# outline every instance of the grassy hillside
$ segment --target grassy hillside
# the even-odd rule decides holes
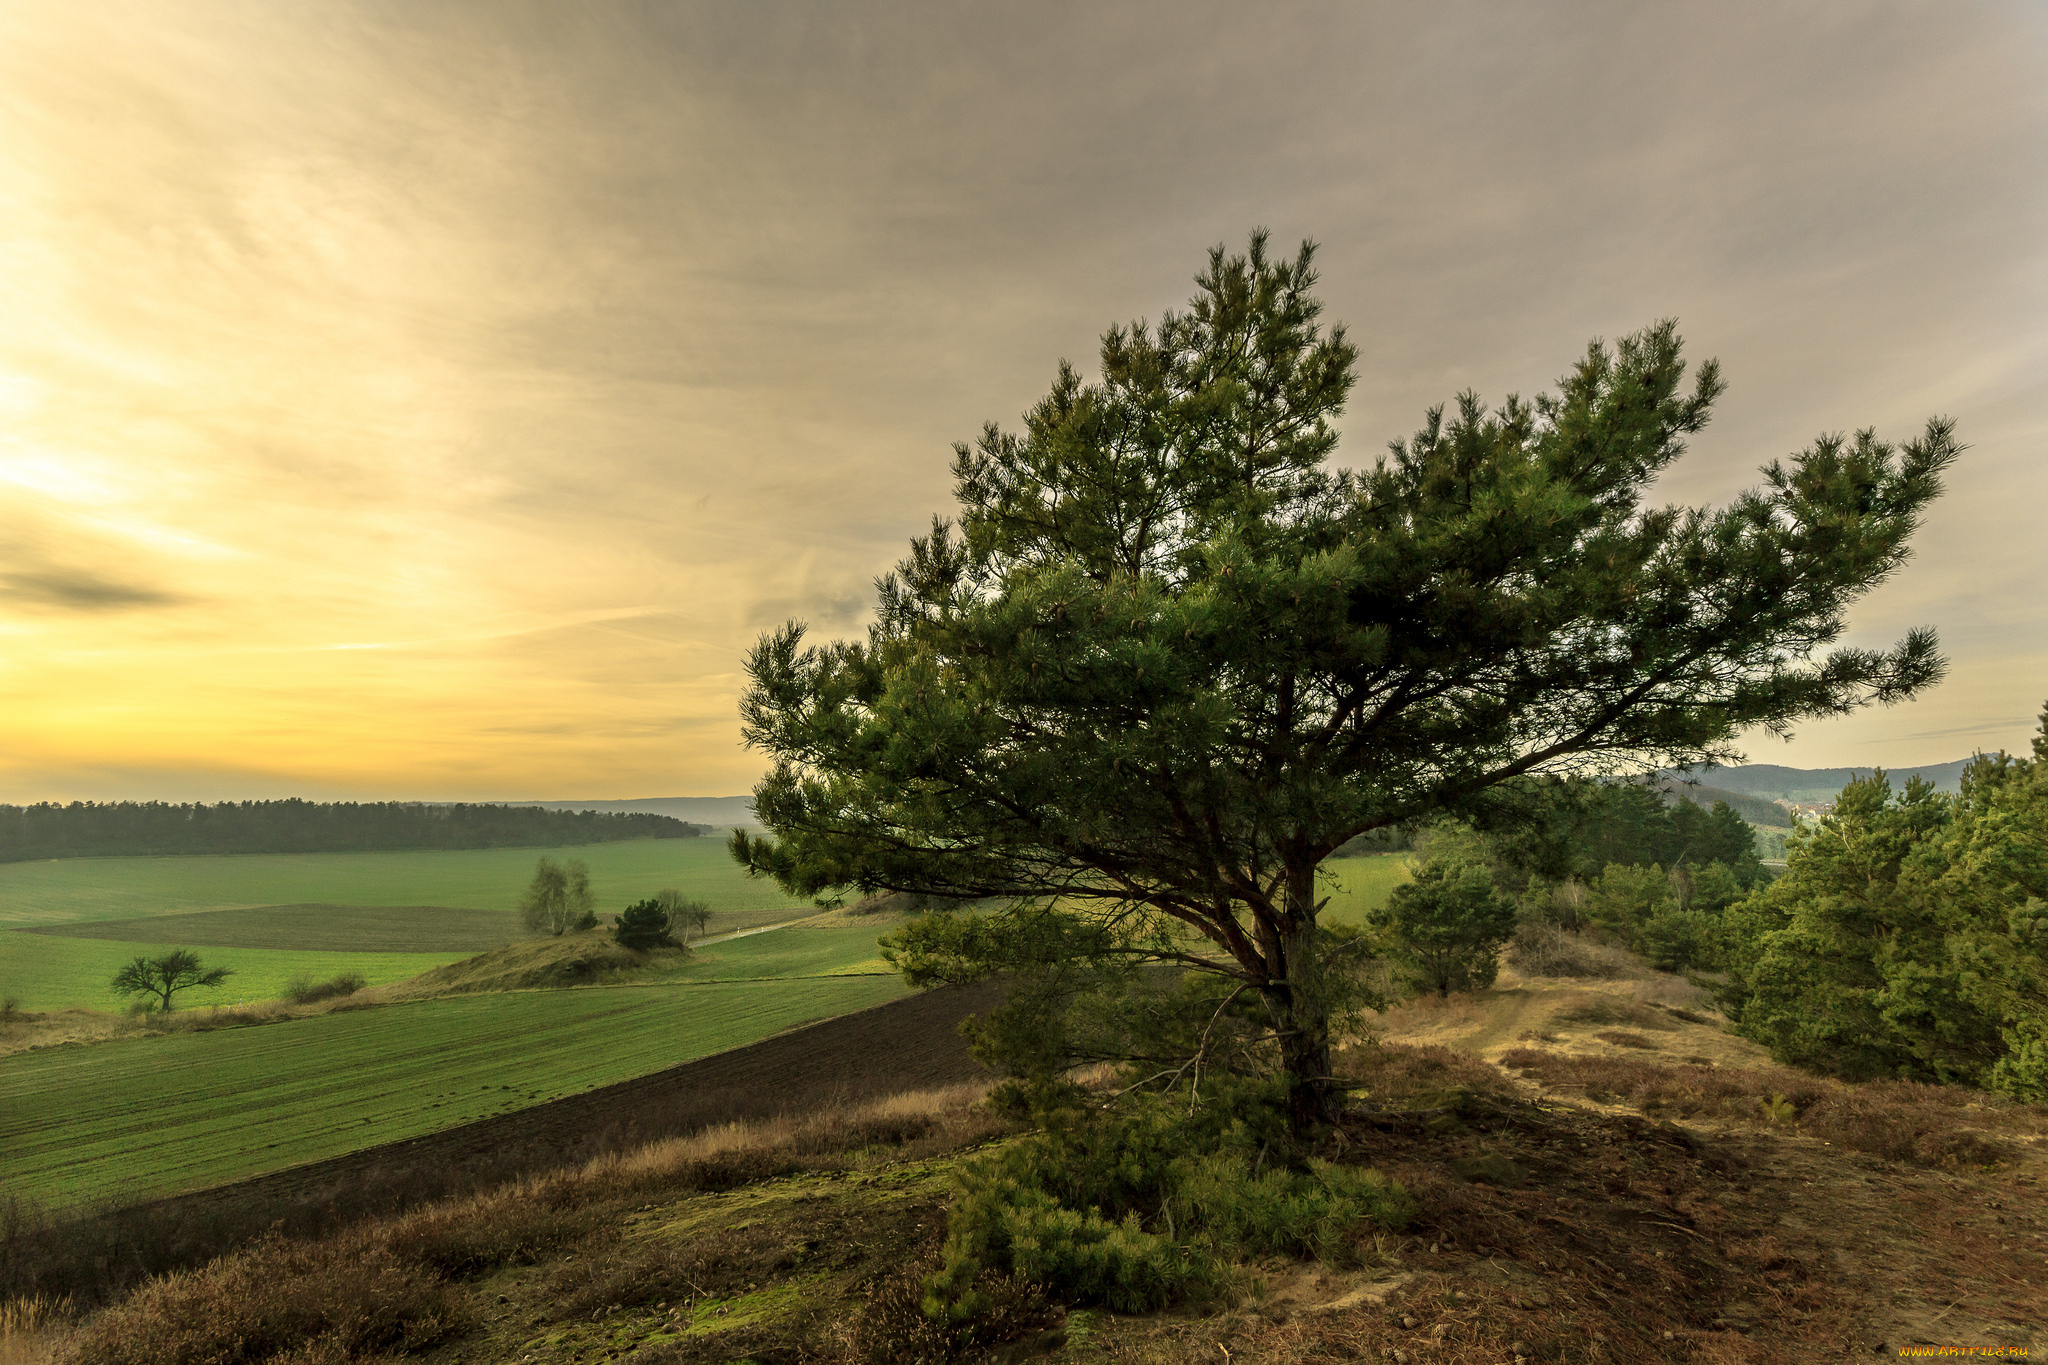
[[[777,982],[731,982],[462,996],[312,1017],[263,1027],[157,1037],[108,1046],[60,1049],[13,1057],[0,1072],[0,1188],[58,1206],[111,1198],[136,1199],[203,1187],[415,1135],[618,1081],[764,1037],[787,1027],[880,1003],[905,989],[897,978],[848,976]]]
[[[670,950],[636,953],[617,947],[603,931],[525,941],[428,970],[384,993],[391,998],[532,989],[629,979],[639,983],[773,981],[810,977],[883,974],[893,970],[878,954],[875,940],[882,926],[824,920],[709,942],[685,954]]]
[[[792,903],[773,883],[745,878],[717,838],[633,841],[562,849],[509,849],[375,853],[76,859],[0,865],[0,927],[118,919],[244,907],[307,904],[382,906],[428,905],[489,910],[511,910],[541,855],[579,858],[588,864],[599,910],[607,914],[662,887],[674,886],[722,911],[774,909]]]
[[[435,1361],[815,1361],[823,1365],[957,1358],[1093,1365],[1338,1362],[1679,1361],[1791,1365],[1816,1359],[2039,1349],[2044,1321],[2040,1144],[2048,1111],[1938,1087],[1821,1081],[1769,1065],[1683,1055],[1714,1035],[1709,1021],[1658,1000],[1685,985],[1659,982],[1510,986],[1518,1001],[1423,1006],[1411,1024],[1431,1042],[1349,1047],[1336,1066],[1373,1096],[1317,1146],[1332,1167],[1370,1163],[1415,1196],[1413,1220],[1401,1228],[1332,1227],[1324,1263],[1221,1244],[1233,1264],[1216,1297],[1134,1314],[1012,1282],[989,1281],[980,1353],[943,1354],[920,1307],[923,1277],[935,1270],[963,1167],[1013,1131],[965,1086],[710,1130],[313,1238],[269,1238],[151,1286],[46,1342],[78,1365],[123,1365],[138,1358],[296,1360],[315,1337],[334,1361],[388,1361],[392,1340]],[[1514,1014],[1543,1029],[1489,1064],[1440,1026],[1457,1013]],[[85,1300],[101,1244],[50,1239]],[[1178,1238],[1169,1209],[1132,1213],[1131,1231]]]
[[[28,1011],[51,1011],[75,1007],[110,1011],[125,1009],[130,1002],[113,994],[108,984],[118,969],[138,955],[163,953],[165,943],[71,938],[15,932],[0,932],[0,999],[11,998]],[[225,966],[235,974],[219,988],[193,989],[176,996],[178,1008],[277,999],[294,976],[324,980],[342,972],[356,972],[372,985],[401,980],[467,954],[368,952],[301,952],[264,949],[209,947],[199,950],[206,967]]]

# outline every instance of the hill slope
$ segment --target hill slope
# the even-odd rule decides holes
[[[1325,1145],[1330,1160],[1371,1165],[1403,1182],[1421,1208],[1407,1229],[1362,1241],[1332,1264],[1247,1256],[1221,1302],[1132,1316],[1009,1290],[991,1351],[961,1356],[935,1349],[917,1306],[918,1278],[936,1268],[950,1182],[962,1157],[1005,1127],[957,1092],[821,1110],[806,1120],[723,1126],[609,1161],[578,1162],[539,1180],[348,1228],[324,1243],[268,1242],[142,1293],[89,1323],[68,1343],[79,1365],[112,1365],[177,1339],[180,1358],[274,1359],[331,1330],[334,1362],[376,1359],[384,1338],[350,1345],[367,1281],[346,1267],[375,1269],[394,1337],[437,1362],[500,1360],[562,1365],[616,1358],[695,1365],[743,1359],[845,1365],[914,1360],[1047,1361],[1049,1365],[1165,1365],[1169,1362],[1629,1362],[1780,1365],[1965,1343],[2015,1355],[2042,1344],[2048,1313],[2041,1199],[2043,1112],[1940,1088],[1826,1083],[1768,1066],[1674,1055],[1712,1041],[1712,1024],[1663,998],[1688,989],[1674,977],[1619,983],[1510,981],[1504,1002],[1481,997],[1387,1021],[1395,1038],[1437,1031],[1465,1012],[1484,1034],[1535,1024],[1491,1066],[1454,1041],[1353,1046],[1338,1064],[1372,1096]],[[1492,1055],[1505,1039],[1463,1040]],[[793,1033],[792,1060],[816,1061]]]
[[[1667,777],[1660,780],[1660,789],[1668,802],[1690,801],[1703,807],[1711,807],[1717,802],[1724,802],[1750,824],[1774,828],[1790,829],[1791,815],[1773,801],[1731,789]]]

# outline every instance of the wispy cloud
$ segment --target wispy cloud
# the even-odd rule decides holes
[[[119,581],[89,571],[54,569],[23,571],[0,570],[0,601],[32,610],[95,613],[174,605],[184,600],[175,594],[142,584]]]
[[[1854,616],[1872,643],[1931,620],[1954,642],[1952,681],[1914,705],[1771,747],[1774,762],[1851,763],[1862,746],[1971,738],[1968,717],[2032,713],[2037,675],[1988,661],[1986,639],[2048,634],[2037,585],[2048,578],[2039,415],[2048,405],[2048,179],[2013,172],[2048,158],[2048,11],[2037,5],[1655,8],[1609,3],[1252,9],[1205,0],[1021,9],[912,4],[584,7],[334,0],[288,4],[19,1],[0,10],[0,288],[0,538],[33,551],[0,558],[1,787],[75,773],[204,771],[222,751],[289,788],[482,796],[569,789],[621,796],[745,790],[761,765],[736,739],[740,659],[759,631],[794,615],[823,637],[859,631],[879,574],[949,501],[948,443],[1034,403],[1063,354],[1086,365],[1104,325],[1181,304],[1206,247],[1263,223],[1281,240],[1319,238],[1327,309],[1364,347],[1341,458],[1360,464],[1459,388],[1530,392],[1560,374],[1585,341],[1676,313],[1697,355],[1719,355],[1733,389],[1665,490],[1691,502],[1724,498],[1816,432],[1872,424],[1897,437],[1950,410],[1971,445],[1910,566]]]

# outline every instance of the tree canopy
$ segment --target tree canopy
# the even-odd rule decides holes
[[[1777,1059],[1859,1079],[1885,1076],[1989,1086],[2028,1100],[2048,1099],[2048,714],[2031,757],[1986,756],[1964,771],[1960,794],[1947,796],[1916,776],[1897,791],[1882,770],[1847,784],[1829,816],[1792,839],[1786,874],[1731,910],[1730,981],[1724,993],[1738,1031],[1767,1045]]]
[[[735,857],[801,895],[890,890],[991,901],[975,933],[903,931],[898,950],[916,980],[953,980],[1004,970],[1010,928],[1053,919],[1074,953],[1181,965],[1261,1000],[1275,1062],[1290,1078],[1297,1126],[1330,1113],[1330,938],[1318,925],[1317,865],[1355,835],[1441,816],[1483,816],[1512,778],[1727,761],[1735,735],[1909,697],[1942,672],[1932,632],[1915,630],[1889,651],[1836,648],[1850,603],[1894,571],[1957,446],[1946,420],[1897,448],[1868,432],[1822,436],[1725,509],[1648,506],[1646,492],[1704,425],[1723,382],[1712,360],[1688,377],[1673,323],[1587,348],[1554,392],[1489,408],[1467,391],[1364,470],[1332,464],[1358,352],[1343,327],[1321,325],[1312,245],[1277,259],[1257,233],[1243,255],[1212,250],[1188,310],[1106,331],[1094,381],[1065,363],[1018,433],[995,427],[954,451],[958,523],[938,520],[878,587],[877,618],[864,639],[810,646],[796,621],[763,637],[749,656],[743,734],[775,761],[754,799],[766,836],[734,835]]]
[[[587,865],[579,859],[557,860],[544,856],[538,860],[535,872],[519,904],[523,922],[530,931],[558,936],[573,928],[593,927],[596,922],[593,910],[594,898],[590,885]]]
[[[1497,976],[1500,949],[1514,933],[1517,917],[1515,905],[1496,893],[1491,874],[1482,863],[1454,858],[1431,858],[1417,867],[1413,880],[1396,888],[1376,919],[1397,972],[1412,987],[1447,997],[1451,991],[1490,986]]]
[[[214,987],[222,984],[233,972],[226,967],[205,968],[199,956],[193,950],[180,948],[155,956],[138,956],[121,968],[111,982],[112,991],[121,996],[140,995],[153,998],[157,1008],[167,1012],[173,1009],[175,993],[194,987]]]
[[[639,950],[668,946],[679,946],[673,932],[671,912],[654,897],[632,903],[614,919],[613,939],[623,947]]]

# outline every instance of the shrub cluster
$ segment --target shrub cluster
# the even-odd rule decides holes
[[[387,1352],[415,1351],[430,1347],[464,1325],[460,1298],[451,1287],[423,1267],[407,1264],[387,1248],[362,1244],[339,1256],[335,1248],[271,1238],[239,1256],[224,1259],[195,1272],[175,1274],[150,1284],[118,1311],[91,1318],[69,1345],[63,1365],[201,1365],[291,1357],[306,1362],[340,1361]]]
[[[927,1282],[923,1308],[932,1318],[969,1326],[989,1305],[976,1283],[986,1274],[1013,1274],[1042,1285],[1061,1299],[1135,1312],[1212,1296],[1222,1285],[1224,1262],[1233,1253],[1309,1254],[1336,1263],[1356,1256],[1360,1233],[1403,1226],[1415,1209],[1403,1188],[1375,1172],[1309,1158],[1290,1162],[1286,1129],[1270,1086],[1230,1080],[1201,1104],[1180,1093],[1131,1097],[1108,1111],[1065,1109],[1045,1114],[1041,1132],[964,1165],[956,1179],[942,1269]]]
[[[1615,979],[1631,975],[1631,959],[1621,950],[1570,931],[1557,924],[1538,919],[1525,919],[1520,923],[1506,950],[1507,962],[1524,975],[1586,979]]]
[[[1963,772],[1959,794],[1947,796],[1916,777],[1896,792],[1882,771],[1847,784],[1829,816],[1792,840],[1785,876],[1734,907],[1723,1002],[1739,1032],[1768,1046],[1775,1059],[1859,1080],[1887,1076],[1984,1086],[2024,1100],[2048,1100],[2048,714],[2031,758],[1981,756]]]
[[[306,1004],[350,996],[363,989],[367,979],[358,972],[345,971],[323,982],[315,982],[304,976],[294,977],[284,987],[284,996],[295,1004]]]

